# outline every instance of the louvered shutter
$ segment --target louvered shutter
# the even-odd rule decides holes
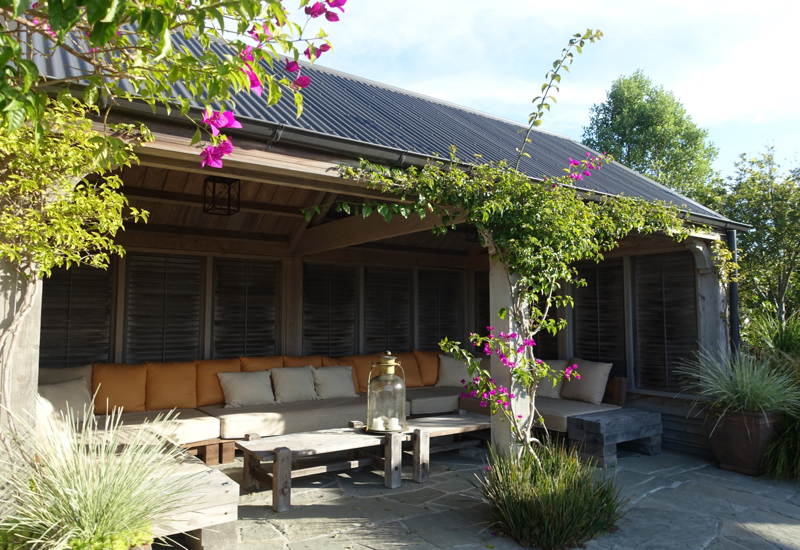
[[[682,360],[690,360],[697,349],[698,332],[696,287],[694,258],[689,251],[685,252],[634,257],[636,312],[636,369],[637,387],[643,389],[669,391],[680,391],[679,380],[672,370]]]
[[[419,349],[427,351],[439,350],[439,341],[446,337],[460,341],[462,337],[461,320],[461,296],[460,273],[451,271],[419,270],[418,275],[418,329]]]
[[[137,363],[145,361],[190,361],[202,356],[203,296],[202,290],[204,259],[196,257],[147,254],[130,254],[128,258],[125,305],[125,339],[123,360],[128,363]]]
[[[488,334],[486,327],[491,325],[490,296],[489,271],[478,271],[474,273],[475,326],[474,330],[478,335],[485,336]],[[473,350],[482,352],[482,350],[476,350],[473,346]]]
[[[330,357],[340,357],[356,353],[356,271],[355,267],[326,265],[305,264],[303,278],[303,353],[307,355],[324,355]]]
[[[407,269],[366,267],[364,273],[364,353],[373,353],[391,351],[396,354],[411,351],[413,347],[412,340],[412,271]]]
[[[623,263],[621,258],[604,260],[600,264],[593,262],[582,262],[577,265],[579,276],[585,280],[587,284],[576,289],[574,297],[574,314],[575,356],[582,359],[613,363],[611,376],[627,377],[627,365],[625,347],[625,317]]]
[[[56,268],[52,271],[52,275],[44,280],[43,285],[39,363],[41,368],[56,368],[82,366],[94,362],[107,362],[111,360],[112,318],[112,271],[84,266],[74,266],[69,269]]]
[[[278,264],[274,262],[247,260],[215,258],[213,274],[212,358],[232,358],[242,356],[272,356],[277,354],[277,297]]]

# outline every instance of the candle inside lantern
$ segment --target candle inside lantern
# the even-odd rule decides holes
[[[372,425],[372,429],[378,431],[384,431],[385,427],[383,417],[375,417],[373,420]]]
[[[399,431],[401,428],[401,426],[398,418],[394,417],[392,418],[388,418],[388,420],[386,426],[386,430],[389,431]]]

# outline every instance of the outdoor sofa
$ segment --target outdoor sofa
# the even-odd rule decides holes
[[[198,455],[208,464],[233,462],[236,441],[251,433],[268,436],[344,427],[352,420],[365,421],[367,381],[371,367],[382,354],[348,356],[337,359],[319,356],[246,357],[185,362],[128,364],[97,364],[65,369],[39,369],[39,393],[61,411],[68,407],[79,411],[89,403],[90,395],[96,395],[93,413],[101,416],[121,407],[123,423],[131,429],[171,412],[173,416],[164,427],[171,440]],[[467,377],[466,367],[438,352],[415,351],[397,355],[404,371],[407,388],[406,414],[417,416],[455,412],[459,409],[487,413],[476,399],[461,399],[461,380]],[[539,396],[536,403],[549,428],[566,432],[567,416],[614,408],[618,405],[595,404],[556,397]],[[239,380],[239,391],[257,395],[270,394],[269,399],[237,403],[230,388],[223,389],[222,381]],[[608,371],[592,379],[587,368],[584,377],[605,390]],[[252,373],[242,377],[233,373]],[[343,386],[343,376],[349,377]]]

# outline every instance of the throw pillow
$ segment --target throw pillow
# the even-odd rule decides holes
[[[313,373],[314,367],[309,365],[301,367],[292,367],[273,369],[271,371],[276,403],[285,403],[301,401],[310,401],[318,399],[315,389],[315,385]]]
[[[461,362],[451,357],[443,355],[439,355],[439,365],[438,380],[435,385],[438,387],[456,387],[463,388],[466,382],[469,378],[469,372],[467,364]]]
[[[92,399],[88,389],[86,378],[79,378],[79,379],[51,384],[40,385],[38,388],[39,395],[49,402],[52,406],[53,410],[66,416],[71,408],[73,417],[79,421],[83,421],[84,417],[84,412],[92,414],[90,407]]]
[[[559,378],[555,385],[555,387],[550,379],[546,379],[540,380],[536,390],[536,397],[561,398],[560,392],[564,382],[564,378]],[[558,373],[563,373],[568,365],[568,360],[542,360],[554,371]]]
[[[576,372],[581,376],[580,380],[573,376],[569,381],[564,381],[561,391],[561,397],[565,399],[569,399],[586,402],[599,405],[602,401],[612,364],[588,361],[572,357],[568,362],[569,366],[577,364],[578,367]]]
[[[87,390],[91,395],[92,369],[92,364],[83,366],[66,368],[47,368],[39,369],[38,385],[45,385],[85,378],[87,385]]]
[[[121,409],[125,412],[145,412],[145,405],[147,370],[147,364],[111,364],[93,363],[92,387],[95,398],[95,414],[107,414],[116,409]]]
[[[330,399],[344,397],[357,397],[353,384],[352,377],[352,366],[331,366],[312,369],[312,372],[316,394],[319,399]]]
[[[225,402],[225,408],[236,408],[250,406],[275,404],[275,400],[270,382],[271,371],[257,371],[253,372],[221,372],[217,373],[223,391]]]

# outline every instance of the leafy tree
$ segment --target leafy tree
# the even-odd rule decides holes
[[[682,104],[671,92],[653,84],[640,70],[629,77],[621,77],[612,83],[605,102],[591,106],[591,121],[583,130],[582,143],[598,151],[608,152],[620,162],[660,183],[710,207],[720,203],[721,183],[713,172],[712,165],[718,150],[707,140],[708,132],[696,125]]]
[[[776,162],[774,148],[770,147],[755,157],[747,157],[744,153],[736,164],[736,174],[731,178],[729,195],[725,198],[725,212],[729,217],[754,226],[752,231],[739,233],[739,245],[741,252],[739,281],[745,303],[752,308],[769,307],[776,313],[781,324],[785,325],[787,317],[798,305],[793,299],[793,292],[800,263],[800,179],[797,170],[785,174]]]

